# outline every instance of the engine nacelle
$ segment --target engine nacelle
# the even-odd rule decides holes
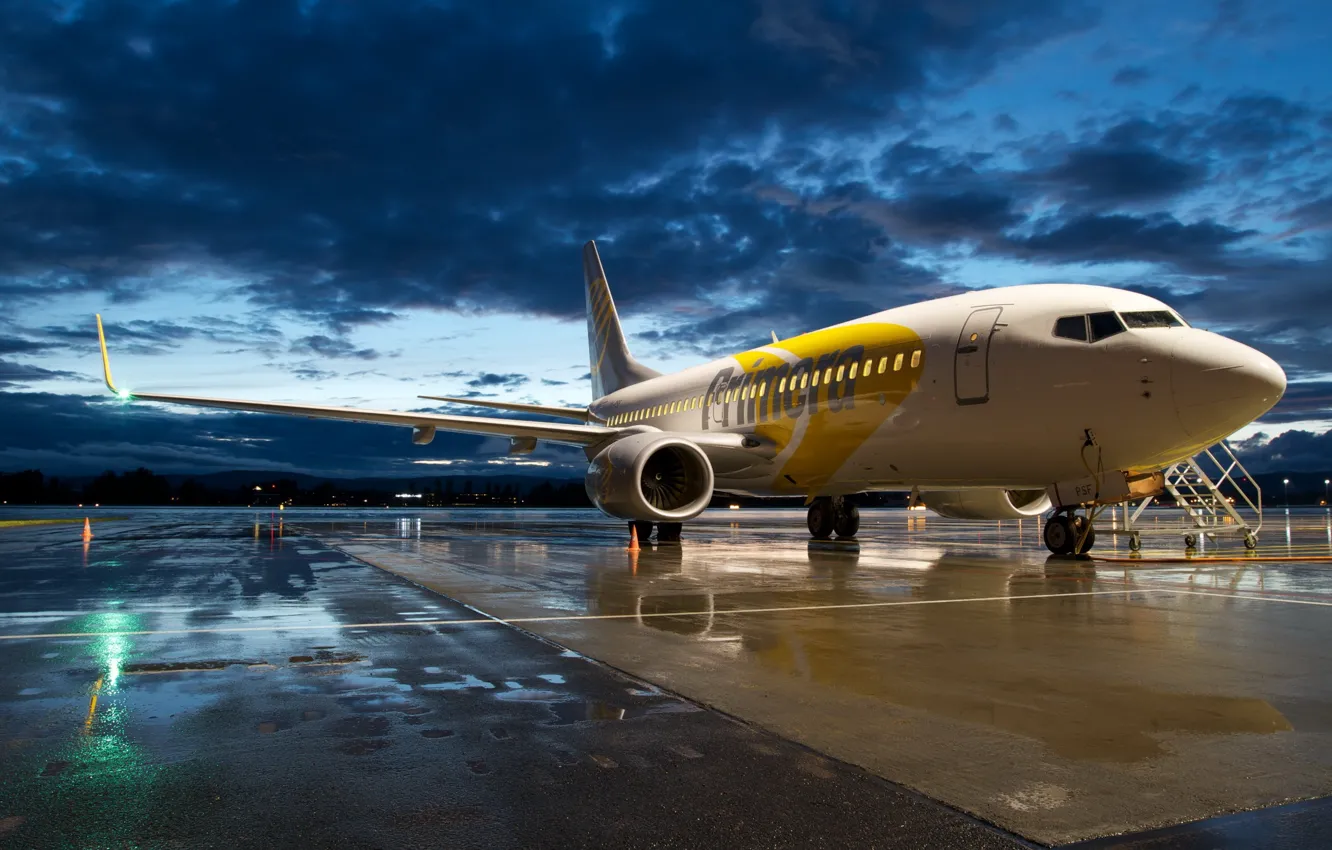
[[[1045,490],[1010,490],[995,488],[920,492],[920,500],[930,509],[942,516],[955,519],[979,519],[986,520],[1034,518],[1051,509],[1052,504]]]
[[[412,437],[412,442],[417,445],[424,445],[428,444],[434,439],[436,432],[436,427],[432,425],[424,425],[422,426],[413,426]]]
[[[707,507],[713,494],[714,474],[708,458],[697,445],[685,438],[657,433],[642,433],[617,440],[593,458],[585,478],[585,489],[592,502],[606,514],[622,519],[681,522],[695,517]]]

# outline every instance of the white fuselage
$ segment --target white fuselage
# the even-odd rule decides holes
[[[1163,302],[1132,292],[1096,286],[1049,284],[987,290],[896,308],[627,387],[593,402],[590,413],[611,425],[691,435],[744,435],[761,445],[760,451],[711,451],[718,491],[759,495],[831,495],[873,490],[976,487],[1037,488],[1088,475],[1087,437],[1093,434],[1104,470],[1153,471],[1217,442],[1270,409],[1284,392],[1285,374],[1270,358],[1235,341],[1185,325]],[[1095,315],[1079,340],[1074,318]]]

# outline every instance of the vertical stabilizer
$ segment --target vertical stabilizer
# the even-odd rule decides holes
[[[583,247],[583,263],[586,287],[591,380],[594,400],[631,385],[656,377],[659,373],[638,363],[630,354],[608,286],[605,273],[594,242],[589,241]]]

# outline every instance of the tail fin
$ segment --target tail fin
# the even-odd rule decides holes
[[[583,264],[586,284],[590,369],[594,400],[631,385],[656,377],[659,373],[640,364],[630,355],[594,241],[589,241],[583,247]]]

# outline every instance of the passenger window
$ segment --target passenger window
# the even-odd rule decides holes
[[[818,386],[820,376],[820,372],[814,371],[812,374],[812,380],[811,382],[812,386]]]
[[[778,390],[779,394],[784,394],[786,390],[786,378],[784,377],[780,379],[778,386]]]
[[[1057,319],[1054,329],[1054,337],[1087,342],[1088,337],[1085,316],[1069,316]]]
[[[887,355],[880,358],[878,366],[878,373],[883,374],[887,370],[887,366],[888,360]]]
[[[836,373],[836,381],[840,383],[844,379],[845,373],[845,366],[838,366]]]
[[[856,379],[858,371],[859,363],[853,363],[851,365],[848,377],[852,380]]]
[[[922,355],[922,351],[918,349],[912,352],[911,361],[911,368],[916,368],[920,366]]]
[[[761,397],[765,395],[767,385],[765,380],[764,382],[760,383],[758,395]]]
[[[872,358],[866,360],[861,367],[861,372],[862,376],[867,377],[872,373],[872,367],[873,363]]]
[[[809,373],[802,373],[800,381],[800,388],[805,390],[808,386],[809,382]]]
[[[1109,311],[1091,314],[1088,317],[1092,341],[1096,342],[1125,331],[1125,327],[1116,314]]]
[[[905,353],[899,353],[894,357],[893,369],[895,372],[901,370],[904,364],[905,357]]]

